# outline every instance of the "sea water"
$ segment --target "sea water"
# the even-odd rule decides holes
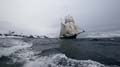
[[[44,39],[20,38],[1,38],[0,41],[0,67],[120,67],[120,38],[88,38],[70,39],[56,39],[52,38]]]

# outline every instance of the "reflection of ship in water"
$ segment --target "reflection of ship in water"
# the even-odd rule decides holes
[[[80,33],[77,28],[75,24],[74,20],[72,16],[67,16],[64,21],[65,22],[61,22],[61,29],[60,34],[60,38],[63,39],[65,38],[66,39],[76,38],[79,33],[80,35]],[[83,30],[83,32],[84,32],[84,31]]]

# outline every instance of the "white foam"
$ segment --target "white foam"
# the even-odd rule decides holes
[[[7,45],[11,45],[10,47],[0,47],[0,57],[3,56],[8,56],[12,54],[21,49],[28,48],[26,47],[31,47],[32,45],[32,44],[24,42],[20,40],[8,39],[12,41],[9,41],[9,44],[8,43],[3,41],[3,43],[7,43]]]
[[[26,67],[106,67],[106,66],[97,62],[90,60],[79,60],[71,59],[67,57],[63,54],[55,54],[57,55],[50,56],[46,56],[40,57],[33,61],[29,61],[23,66]]]
[[[29,48],[25,49],[21,49],[23,50],[18,51],[15,53],[14,53],[12,58],[13,60],[13,62],[25,62],[33,60],[34,60],[39,56],[35,56],[41,52],[39,51],[40,52],[35,52]]]

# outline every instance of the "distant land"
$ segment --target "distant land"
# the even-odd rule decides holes
[[[17,34],[17,33],[13,31],[9,31],[8,33],[0,33],[0,38],[50,38],[48,36],[44,35],[43,36],[37,35],[26,35],[22,33],[21,34]]]

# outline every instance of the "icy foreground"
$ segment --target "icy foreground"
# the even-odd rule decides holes
[[[25,64],[24,67],[107,67],[105,66],[104,65],[94,61],[90,60],[79,60],[71,59],[67,57],[63,54],[55,54],[57,55],[50,56],[46,56],[38,58],[34,61],[30,61]]]
[[[77,60],[69,58],[63,54],[60,53],[47,56],[42,56],[40,55],[41,51],[37,52],[38,51],[34,51],[30,48],[32,47],[32,43],[25,42],[21,40],[10,39],[12,40],[1,40],[0,43],[4,45],[0,46],[0,57],[4,56],[11,57],[12,61],[13,59],[13,64],[17,62],[24,63],[22,67],[108,67],[98,62],[90,60]]]

